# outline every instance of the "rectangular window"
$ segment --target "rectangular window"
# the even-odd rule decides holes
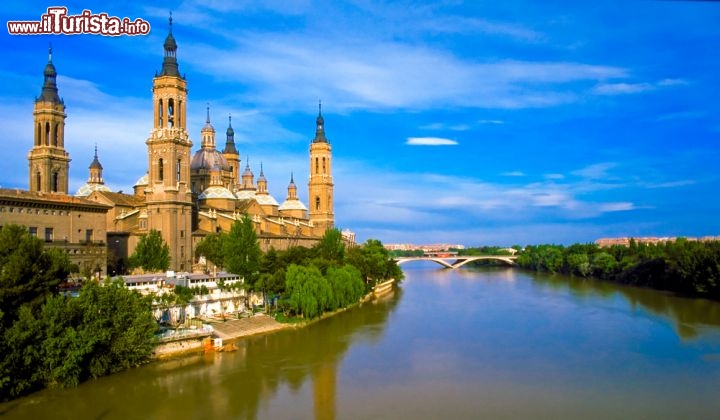
[[[180,237],[183,238],[185,237],[185,232],[184,230],[180,230]]]
[[[85,238],[86,242],[91,242],[93,239],[93,230],[91,229],[86,229],[86,233]]]
[[[29,227],[28,229],[31,236],[37,237],[37,227]]]
[[[53,228],[45,228],[45,241],[48,242],[52,242],[53,240]]]

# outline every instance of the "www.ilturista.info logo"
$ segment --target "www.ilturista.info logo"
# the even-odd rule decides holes
[[[49,7],[46,14],[41,15],[40,21],[7,21],[8,33],[13,35],[72,34],[90,34],[112,36],[131,35],[147,35],[150,31],[150,23],[140,18],[133,19],[110,16],[106,13],[94,14],[89,10],[85,10],[79,15],[67,15],[68,9],[64,7]]]

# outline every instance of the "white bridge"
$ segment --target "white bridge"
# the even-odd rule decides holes
[[[431,261],[441,265],[446,268],[455,269],[473,261],[484,260],[495,260],[503,262],[511,266],[517,265],[515,261],[518,257],[514,256],[492,255],[478,256],[460,256],[454,255],[452,256],[433,256],[411,257],[398,257],[394,258],[398,265],[413,261]]]

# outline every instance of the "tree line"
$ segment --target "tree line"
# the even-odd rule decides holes
[[[256,233],[249,218],[245,217],[233,224],[229,232],[223,232],[207,235],[196,247],[196,254],[231,273],[241,275],[244,279],[243,287],[249,292],[263,293],[266,302],[272,301],[275,308],[286,315],[313,318],[330,311],[355,303],[379,282],[392,277],[399,281],[405,276],[379,240],[370,239],[361,245],[347,248],[339,230],[329,228],[316,245],[310,248],[296,246],[280,251],[272,248],[264,254],[260,249]]]
[[[669,291],[684,295],[720,299],[720,241],[691,241],[680,238],[674,241],[664,242],[655,244],[641,243],[631,240],[628,246],[617,245],[602,248],[595,244],[575,244],[567,247],[560,245],[546,245],[528,246],[518,254],[517,265],[527,269],[585,277],[592,277],[624,284],[640,286]]]

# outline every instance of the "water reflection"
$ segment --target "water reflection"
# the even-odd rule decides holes
[[[634,310],[643,310],[672,321],[675,331],[681,340],[697,339],[706,326],[720,327],[720,306],[718,302],[702,299],[679,297],[670,293],[583,278],[546,274],[530,274],[536,284],[557,291],[570,291],[575,298],[588,300],[593,299],[609,300],[619,296],[625,299]]]
[[[389,315],[398,304],[401,294],[398,290],[378,300],[318,322],[310,327],[281,331],[275,334],[248,338],[237,343],[238,350],[230,353],[210,353],[160,362],[84,384],[75,389],[43,391],[26,398],[0,406],[0,410],[10,418],[28,418],[36,416],[47,418],[179,418],[219,418],[257,418],[260,411],[284,386],[297,393],[306,383],[312,382],[315,419],[334,419],[336,410],[336,369],[348,348],[355,343],[378,340],[382,335]]]

